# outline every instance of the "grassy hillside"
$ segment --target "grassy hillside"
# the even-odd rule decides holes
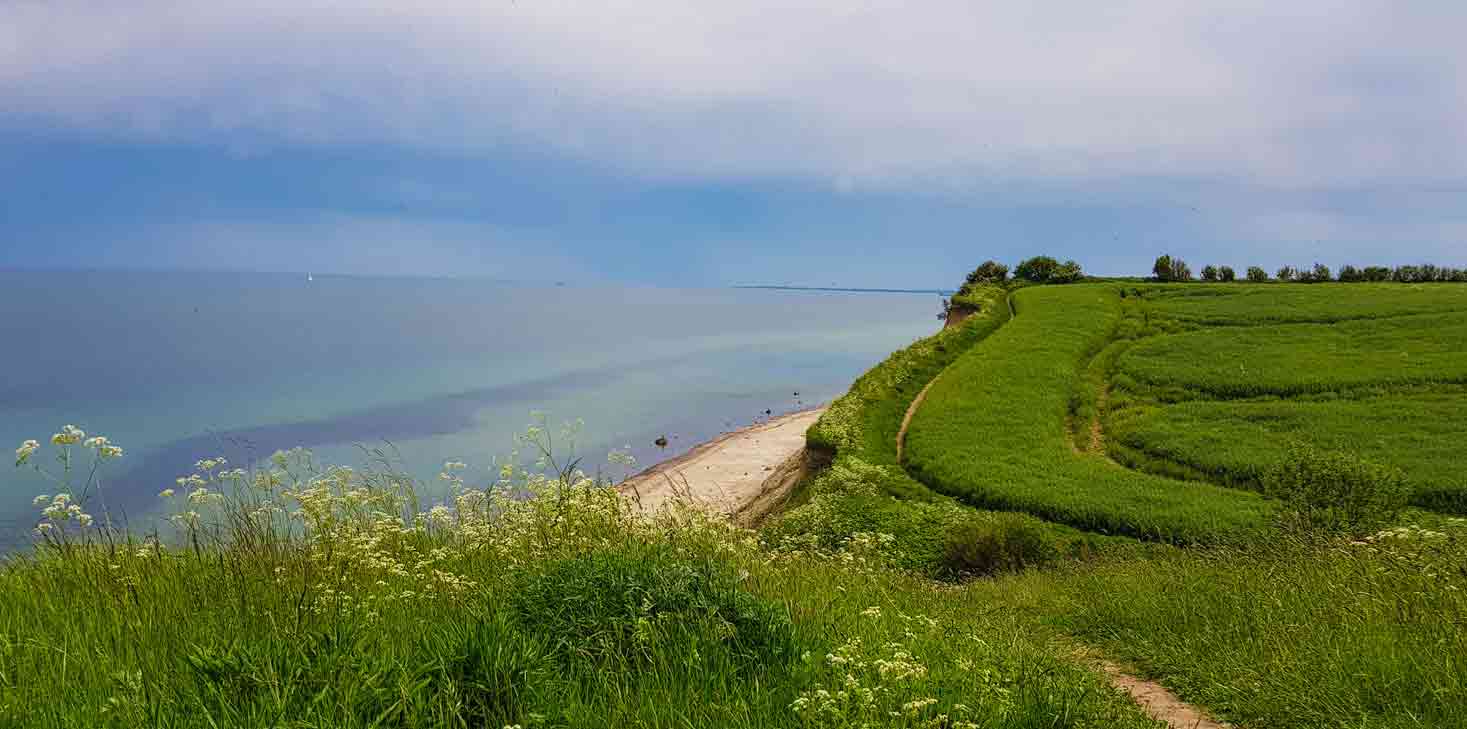
[[[1142,455],[1135,465],[1147,467],[1153,459],[1187,467],[1210,480],[1256,488],[1269,468],[1285,457],[1288,443],[1301,440],[1325,447],[1351,450],[1374,461],[1402,468],[1412,485],[1415,505],[1467,515],[1467,473],[1463,461],[1463,445],[1467,440],[1467,395],[1456,392],[1377,397],[1353,400],[1299,401],[1277,400],[1224,402],[1189,402],[1157,408],[1110,434],[1115,442]]]
[[[1151,301],[1159,314],[1196,324],[1213,326],[1257,325],[1275,323],[1329,323],[1359,319],[1376,319],[1467,310],[1467,287],[1387,283],[1383,284],[1354,284],[1347,287],[1312,284],[1199,284],[1133,287]]]
[[[1017,317],[1008,325],[958,359],[930,391],[927,403],[917,412],[908,435],[907,466],[920,481],[978,507],[1025,512],[1086,529],[1179,543],[1245,542],[1261,538],[1268,528],[1272,507],[1255,494],[1137,473],[1075,450],[1066,422],[1081,386],[1080,366],[1105,346],[1120,318],[1120,301],[1115,288],[1107,285],[1026,288],[1013,296]]]
[[[1152,339],[1131,348],[1118,362],[1118,372],[1144,385],[1185,389],[1218,399],[1266,396],[1287,396],[1365,388],[1467,383],[1467,312],[1342,322],[1334,324],[1306,324],[1208,329]]]
[[[1035,616],[1045,624],[1161,680],[1185,698],[1250,728],[1341,727],[1467,727],[1467,573],[1460,568],[1467,556],[1467,523],[1459,519],[1421,528],[1402,528],[1359,543],[1321,544],[1283,540],[1264,549],[1177,551],[1152,559],[1102,565],[1083,571],[1032,573],[971,587],[970,605],[996,605]]]
[[[305,454],[293,454],[246,478],[208,468],[197,474],[174,540],[112,543],[62,510],[47,518],[49,541],[33,555],[7,561],[0,575],[0,725],[35,727],[627,727],[952,726],[1155,726],[1091,672],[1054,650],[1051,635],[1011,613],[970,611],[948,591],[887,569],[882,547],[889,538],[864,534],[837,551],[766,551],[746,532],[690,514],[641,519],[616,493],[576,476],[552,478],[522,472],[488,486],[465,484],[456,463],[444,467],[455,488],[454,501],[414,514],[408,484],[389,472],[313,467]]]
[[[944,554],[955,532],[965,528],[985,531],[1022,529],[1044,543],[1043,553],[1056,555],[1091,554],[1109,547],[1112,551],[1129,550],[1133,545],[1085,534],[1073,528],[1025,515],[1001,516],[995,512],[965,508],[910,476],[897,461],[896,437],[910,405],[925,386],[955,360],[1006,324],[1010,314],[1003,287],[971,287],[963,303],[975,312],[963,322],[896,352],[858,379],[844,396],[834,401],[808,434],[808,445],[830,461],[828,469],[803,487],[788,511],[763,529],[768,543],[835,548],[859,533],[886,533],[896,538],[888,550],[896,565],[928,575],[952,574]]]

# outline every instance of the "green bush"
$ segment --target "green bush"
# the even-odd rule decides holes
[[[973,271],[968,274],[965,280],[965,287],[984,285],[1001,285],[1007,281],[1009,270],[1007,266],[992,260],[987,260],[981,264]]]
[[[1059,284],[1078,283],[1084,279],[1085,275],[1079,263],[1073,260],[1067,260],[1056,269],[1047,282],[1053,284]]]
[[[1256,266],[1251,266],[1247,269],[1246,276],[1248,281],[1255,283],[1262,283],[1268,281],[1268,276],[1266,272],[1263,268]]]
[[[1201,277],[1204,282],[1217,282],[1220,277],[1220,270],[1214,265],[1209,264],[1204,266],[1201,272]]]
[[[655,552],[645,555],[623,550],[594,553],[555,561],[524,578],[511,594],[511,606],[524,628],[546,638],[560,658],[621,665],[649,663],[669,647],[696,643],[701,653],[725,652],[734,659],[767,665],[781,663],[790,655],[792,640],[790,621],[779,609],[739,589],[736,577],[716,562],[700,562]]]
[[[1284,459],[1264,476],[1264,492],[1285,502],[1283,516],[1289,526],[1309,531],[1322,531],[1360,536],[1373,532],[1397,517],[1411,495],[1401,470],[1368,462],[1350,453],[1324,450],[1302,443],[1290,445]]]
[[[1153,267],[1153,276],[1160,282],[1186,282],[1192,280],[1192,271],[1186,262],[1180,258],[1167,255],[1161,255],[1155,261]]]
[[[1390,268],[1383,266],[1366,266],[1362,272],[1362,277],[1365,281],[1374,282],[1385,282],[1390,280],[1392,272]]]
[[[1019,263],[1016,267],[1014,273],[1015,277],[1036,283],[1046,283],[1059,269],[1061,264],[1054,258],[1047,256],[1035,256]]]
[[[1051,562],[1059,555],[1045,533],[1031,519],[1012,514],[1000,514],[995,519],[986,521],[966,520],[955,525],[948,531],[943,547],[941,576],[948,579],[991,575],[1003,572],[1013,572]]]
[[[1220,266],[1219,273],[1219,280],[1225,283],[1230,283],[1236,281],[1236,272],[1231,266]]]

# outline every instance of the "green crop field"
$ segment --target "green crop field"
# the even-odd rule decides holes
[[[1426,284],[1356,284],[1346,288],[1311,284],[1199,284],[1182,286],[1148,286],[1139,290],[1159,314],[1204,325],[1252,325],[1272,323],[1329,323],[1357,319],[1371,319],[1467,310],[1467,287]]]
[[[1239,398],[1272,395],[1294,395],[1366,388],[1467,382],[1467,312],[1317,324],[1300,324],[1206,329],[1151,339],[1135,346],[1118,360],[1119,373],[1145,385],[1191,390],[1215,398]]]
[[[1086,529],[1179,543],[1210,543],[1257,539],[1269,524],[1272,506],[1254,494],[1203,484],[1168,479],[1127,470],[1098,457],[1076,453],[1065,421],[1083,381],[1079,371],[1091,355],[1103,348],[1120,319],[1120,299],[1114,286],[1081,285],[1065,287],[1036,287],[1019,290],[1013,298],[1017,314],[1011,322],[958,359],[932,387],[926,404],[917,412],[908,435],[907,467],[925,484],[979,507],[1020,511]]]
[[[1210,480],[1256,487],[1266,470],[1285,456],[1286,444],[1301,439],[1324,447],[1353,450],[1372,460],[1402,468],[1411,482],[1416,506],[1467,514],[1467,469],[1464,465],[1467,431],[1467,394],[1458,392],[1334,401],[1188,402],[1156,409],[1130,421],[1111,435],[1113,442],[1144,454],[1143,462],[1156,459],[1189,467]]]
[[[942,572],[942,549],[950,531],[967,522],[992,523],[997,515],[990,511],[961,508],[948,497],[933,491],[907,473],[897,461],[896,438],[908,408],[925,386],[952,362],[1008,322],[1010,312],[1003,288],[979,286],[963,297],[962,304],[976,312],[963,322],[896,352],[858,379],[847,393],[833,402],[806,436],[809,447],[831,462],[824,474],[803,484],[785,513],[764,528],[766,541],[777,544],[805,544],[832,549],[858,533],[883,533],[895,536],[894,562],[927,575]],[[1098,538],[1063,525],[1021,515],[1016,518],[1036,532],[1057,554],[1090,553],[1107,546],[1112,551],[1128,551],[1124,540]]]

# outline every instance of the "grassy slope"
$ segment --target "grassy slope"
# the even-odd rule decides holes
[[[1192,323],[1208,325],[1253,325],[1273,323],[1321,323],[1467,310],[1467,287],[1430,285],[1381,284],[1323,285],[1301,284],[1201,284],[1153,285],[1135,288],[1153,299],[1158,312]]]
[[[1253,729],[1431,727],[1467,726],[1467,574],[1467,524],[1460,521],[1432,532],[1407,532],[1369,544],[1278,544],[1268,550],[1178,552],[1164,558],[1054,573],[1031,573],[971,587],[970,604],[1000,603],[1035,614],[1059,630],[1135,664],[1188,699]]]
[[[1251,327],[1242,329],[1204,330],[1152,339],[1135,346],[1118,360],[1119,372],[1145,385],[1184,388],[1222,399],[1273,395],[1286,396],[1380,386],[1467,383],[1467,312],[1377,320],[1351,321],[1334,324],[1302,324]]]
[[[1256,540],[1265,532],[1272,506],[1254,494],[1134,473],[1097,458],[1074,454],[1065,424],[1086,358],[1101,349],[1119,318],[1119,300],[1112,285],[1027,288],[1014,296],[1018,314],[1011,323],[960,358],[929,392],[928,400],[915,416],[907,437],[908,468],[924,483],[979,507],[1021,511],[1091,530],[1182,543]]]
[[[1324,447],[1351,450],[1372,461],[1403,468],[1415,491],[1415,505],[1467,514],[1467,476],[1462,467],[1462,444],[1467,441],[1467,396],[1455,393],[1328,401],[1190,402],[1154,409],[1111,434],[1112,440],[1150,457],[1191,467],[1211,480],[1252,486],[1260,482],[1264,472],[1283,457],[1289,440],[1304,440]]]
[[[958,357],[1000,329],[1010,318],[1005,290],[997,287],[977,287],[964,301],[977,312],[957,327],[947,329],[896,352],[858,379],[845,396],[836,400],[807,434],[810,447],[825,454],[832,462],[818,477],[803,485],[802,497],[792,500],[793,506],[765,528],[765,538],[773,544],[795,540],[832,549],[856,533],[885,533],[897,537],[892,552],[897,566],[928,575],[938,574],[948,532],[962,522],[993,522],[996,512],[967,508],[911,477],[897,462],[895,440],[900,424],[916,395]],[[1087,534],[1071,526],[1030,518],[1022,520],[1043,534],[1046,541],[1061,555],[1133,554],[1142,547],[1131,540]]]
[[[234,547],[140,555],[99,547],[9,562],[0,577],[0,726],[51,727],[482,727],[769,727],[855,725],[863,721],[896,727],[955,726],[1155,727],[1133,706],[1107,689],[1095,674],[1058,657],[1045,633],[1002,611],[974,612],[924,581],[868,566],[866,553],[779,556],[751,548],[741,533],[698,523],[652,527],[610,514],[595,498],[576,497],[564,518],[550,519],[548,511],[488,531],[451,529],[399,539],[372,527],[336,534],[352,543],[376,542],[369,559],[340,543],[295,541],[263,550]],[[423,580],[391,570],[426,560]],[[824,705],[832,713],[802,723]],[[501,547],[529,551],[512,559]]]
[[[965,300],[978,312],[956,327],[948,328],[896,352],[857,379],[846,394],[831,403],[827,411],[807,433],[809,446],[832,457],[852,456],[874,465],[896,466],[895,438],[906,411],[919,392],[950,363],[1005,324],[1009,318],[1004,291],[996,287],[978,287]],[[931,500],[937,496],[896,468],[891,468],[889,480],[882,485],[885,492],[906,499]]]

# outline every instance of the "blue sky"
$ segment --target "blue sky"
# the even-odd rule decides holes
[[[1345,1],[1190,3],[861,3],[555,2],[57,2],[0,5],[0,268],[166,268],[442,275],[674,285],[758,283],[920,287],[945,286],[985,257],[1011,262],[1039,252],[1078,260],[1096,274],[1140,273],[1160,251],[1231,266],[1430,261],[1467,266],[1467,52],[1457,36],[1467,19],[1461,3]]]

